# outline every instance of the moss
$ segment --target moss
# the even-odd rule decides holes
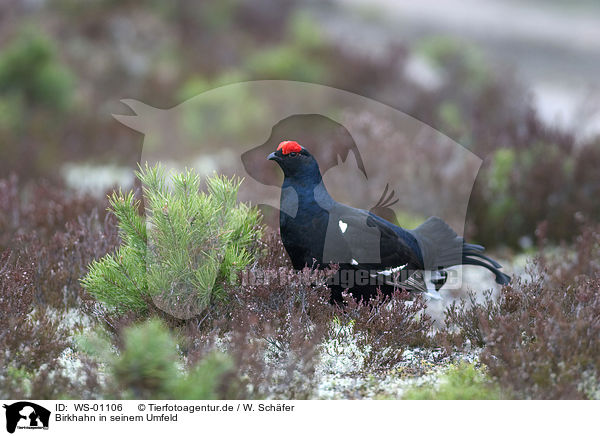
[[[448,370],[441,378],[439,384],[413,388],[404,393],[402,399],[415,400],[478,400],[501,399],[502,395],[498,386],[490,380],[483,370],[476,368],[474,364],[461,363],[457,365],[452,365]]]

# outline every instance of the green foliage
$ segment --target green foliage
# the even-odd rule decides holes
[[[495,193],[501,195],[505,195],[509,185],[510,176],[515,164],[516,155],[514,150],[506,148],[497,150],[494,154],[492,166],[490,170],[490,189]]]
[[[56,174],[56,166],[61,160],[57,155],[57,149],[65,147],[63,143],[70,120],[63,115],[71,107],[73,100],[74,74],[60,61],[55,43],[42,31],[35,28],[27,27],[15,37],[9,40],[0,52],[0,165],[3,171],[15,171],[31,177],[39,170],[50,170],[48,174]]]
[[[0,95],[22,100],[26,105],[33,105],[55,110],[66,110],[71,103],[73,78],[68,69],[63,66],[57,58],[55,46],[49,38],[37,30],[27,29],[12,42],[0,55]]]
[[[317,49],[325,46],[322,30],[315,22],[314,18],[304,11],[298,10],[292,15],[290,19],[288,32],[292,41],[298,46],[307,49]]]
[[[494,153],[491,166],[489,170],[489,189],[490,197],[489,215],[494,221],[496,225],[501,225],[513,217],[518,216],[516,209],[516,204],[514,196],[510,193],[511,183],[511,176],[515,166],[516,153],[513,149],[503,148],[498,150]]]
[[[8,366],[5,370],[4,379],[4,385],[3,392],[19,392],[28,397],[30,396],[32,391],[31,382],[35,375],[34,372],[21,367]]]
[[[250,57],[247,63],[247,68],[255,77],[263,79],[278,79],[295,80],[309,82],[324,82],[327,76],[327,69],[320,63],[309,57],[298,47],[291,45],[281,45],[257,52],[254,56]]]
[[[480,369],[476,368],[473,364],[463,363],[451,366],[449,370],[443,375],[439,384],[410,389],[404,394],[403,399],[414,400],[480,400],[501,399],[502,397],[499,387],[489,380],[485,373]]]
[[[419,44],[418,51],[426,57],[432,65],[441,71],[445,74],[456,75],[460,74],[465,76],[463,79],[470,92],[481,92],[483,88],[490,80],[493,76],[486,66],[487,64],[479,51],[473,47],[459,40],[437,36],[425,39]]]
[[[99,261],[93,260],[90,265],[88,274],[81,280],[82,286],[96,298],[119,311],[143,311],[147,308],[146,299],[148,292],[146,269],[146,249],[147,239],[145,223],[137,211],[140,202],[135,200],[132,192],[124,195],[120,192],[112,195],[109,199],[111,210],[118,219],[119,234],[123,242],[114,254],[108,254]]]
[[[175,398],[180,399],[188,399],[192,400],[201,399],[220,399],[218,392],[223,379],[225,376],[233,371],[234,367],[231,358],[224,354],[217,352],[212,352],[188,371],[186,376],[180,377],[173,384],[173,393]]]
[[[285,41],[272,47],[263,49],[248,57],[246,61],[246,69],[258,79],[277,79],[296,80],[310,82],[321,82],[326,81],[333,68],[321,59],[320,54],[326,46],[321,31],[310,15],[305,12],[298,10],[290,17]]]
[[[231,70],[210,78],[199,75],[193,75],[178,89],[178,94],[181,100],[190,99],[180,106],[182,114],[178,121],[178,126],[185,135],[186,141],[190,144],[202,144],[203,149],[220,144],[229,144],[239,142],[240,138],[253,135],[270,108],[249,94],[248,90],[238,86],[228,86],[248,79],[244,74],[236,70]],[[237,108],[235,117],[231,112],[232,108]],[[244,105],[239,105],[240,101],[244,101]]]
[[[119,355],[113,355],[113,359],[108,362],[109,371],[118,387],[123,390],[125,398],[148,399],[188,399],[205,400],[217,398],[217,390],[222,378],[233,367],[231,362],[225,355],[214,353],[209,355],[188,371],[184,370],[177,351],[177,343],[168,330],[158,319],[151,319],[142,324],[130,327],[124,332],[124,345]]]
[[[158,320],[152,319],[141,325],[129,328],[124,334],[124,348],[119,356],[112,364],[112,372],[118,384],[126,388],[131,396],[145,398],[164,398],[167,394],[169,384],[178,377],[176,345],[165,327]]]
[[[452,132],[460,132],[466,128],[466,124],[463,118],[460,107],[456,103],[449,101],[445,101],[440,104],[438,111],[439,113],[439,117],[445,128]]]
[[[0,96],[0,131],[9,131],[18,129],[22,126],[22,122],[24,110],[23,100],[19,94],[13,93],[7,95],[4,92],[1,98]]]
[[[180,88],[177,93],[179,100],[183,101],[194,97],[202,93],[219,87],[244,81],[245,77],[241,72],[234,70],[222,73],[211,79],[196,74],[187,79]],[[196,123],[200,120],[196,119]]]
[[[236,282],[237,273],[254,260],[251,246],[259,236],[259,216],[257,211],[244,204],[236,204],[237,194],[241,181],[218,176],[207,178],[207,193],[200,192],[200,178],[193,170],[173,175],[168,184],[162,166],[147,166],[136,174],[142,183],[145,197],[146,219],[139,213],[140,203],[132,194],[114,193],[110,198],[111,209],[118,221],[122,244],[115,254],[109,254],[99,261],[92,262],[88,273],[82,280],[83,287],[96,298],[117,311],[147,312],[150,300],[158,307],[174,316],[186,318],[196,315],[217,299],[225,297],[223,285]]]

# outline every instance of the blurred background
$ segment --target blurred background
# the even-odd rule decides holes
[[[256,79],[286,79],[322,84],[347,90],[385,103],[433,127],[484,159],[468,208],[465,233],[473,240],[500,249],[526,251],[535,246],[536,229],[543,228],[543,236],[557,242],[570,239],[578,233],[578,222],[586,218],[596,222],[600,214],[600,100],[597,79],[600,75],[600,5],[590,0],[568,1],[426,1],[356,0],[302,1],[292,0],[143,2],[104,0],[4,0],[0,6],[0,174],[23,189],[39,180],[65,190],[85,188],[101,194],[114,185],[126,186],[134,181],[131,172],[140,156],[144,136],[116,122],[111,113],[128,114],[120,99],[133,98],[158,108],[170,108],[199,93],[221,85]],[[361,121],[371,135],[382,134],[375,119]]]
[[[0,397],[18,398],[400,398],[409,378],[420,388],[435,368],[445,371],[453,361],[482,362],[509,398],[600,398],[600,293],[600,86],[600,2],[592,0],[331,0],[173,1],[92,0],[0,0],[0,350]],[[204,173],[232,173],[241,162],[260,162],[249,176],[279,194],[280,175],[264,157],[288,131],[256,129],[267,113],[284,114],[277,105],[255,104],[233,84],[259,79],[284,79],[313,90],[323,89],[364,101],[390,112],[365,110],[325,117],[275,119],[303,134],[319,125],[345,147],[320,150],[333,171],[325,173],[325,183],[342,187],[333,195],[346,202],[370,199],[359,206],[372,208],[383,193],[394,191],[400,202],[381,197],[376,213],[410,227],[421,223],[434,206],[466,214],[465,237],[484,246],[516,280],[500,290],[487,270],[465,266],[464,288],[458,292],[442,288],[443,301],[428,301],[427,314],[420,313],[424,303],[380,305],[382,316],[373,316],[369,305],[335,311],[323,298],[325,287],[299,286],[276,232],[252,238],[258,270],[282,272],[285,282],[232,286],[230,305],[210,307],[206,314],[183,322],[150,303],[139,314],[126,304],[112,308],[81,287],[96,259],[113,260],[124,272],[123,287],[109,280],[105,287],[118,301],[145,296],[147,271],[139,250],[123,251],[143,225],[135,213],[141,193],[132,176],[143,153],[153,148],[132,119],[112,117],[173,112],[172,107],[192,108],[178,120],[185,135],[217,129],[219,136],[190,144],[206,156],[199,162],[184,153],[176,156]],[[128,191],[132,185],[136,191],[127,196],[127,219],[118,223],[105,195],[116,187]],[[502,398],[495,392],[472,393],[468,380],[479,377],[470,366],[456,388],[455,398]],[[333,169],[363,177],[360,161],[369,172],[369,184],[350,184]],[[474,158],[477,165],[462,167],[451,162],[456,150]],[[193,102],[197,96],[222,96],[225,100],[204,98],[206,116],[197,116]],[[376,144],[376,153],[352,154],[352,142]],[[145,121],[160,134],[163,125],[150,116]],[[173,155],[177,139],[162,144]],[[444,187],[432,195],[427,186]],[[424,125],[431,135],[420,135]],[[307,100],[314,94],[299,92]]]

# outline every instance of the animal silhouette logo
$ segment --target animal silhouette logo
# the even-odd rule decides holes
[[[464,227],[466,212],[473,184],[482,161],[469,150],[427,125],[398,110],[367,98],[338,89],[310,83],[265,80],[236,83],[209,90],[170,108],[155,108],[135,99],[121,100],[134,114],[113,114],[113,118],[145,136],[140,157],[141,165],[160,163],[165,169],[179,172],[191,167],[203,177],[216,173],[244,178],[238,193],[238,200],[259,207],[263,216],[263,223],[278,230],[281,211],[293,218],[298,209],[298,200],[292,193],[281,203],[283,177],[280,170],[265,158],[284,140],[298,141],[313,155],[323,173],[322,179],[334,199],[351,207],[365,210],[405,228],[412,228],[421,223],[429,216],[439,217],[461,235]],[[366,221],[359,224],[370,230],[368,239],[354,244],[363,247],[364,257],[348,259],[339,240],[340,221],[333,219],[327,223],[319,257],[325,262],[380,262],[380,233]],[[353,236],[352,229],[342,232],[346,240]],[[183,316],[167,307],[160,307],[175,316]],[[431,250],[424,250],[424,257],[431,258]]]
[[[14,433],[17,428],[22,429],[48,429],[51,412],[45,408],[34,403],[25,401],[21,401],[8,405],[4,405],[6,417],[6,428],[9,433]]]
[[[140,158],[141,165],[160,163],[165,167],[180,171],[191,166],[202,176],[210,176],[214,171],[227,176],[236,175],[245,179],[239,192],[239,200],[258,206],[265,212],[270,205],[272,213],[279,209],[281,173],[263,157],[275,149],[280,141],[292,138],[310,150],[319,163],[330,191],[342,202],[364,209],[375,209],[390,219],[402,212],[398,224],[407,224],[406,219],[438,215],[460,233],[463,229],[471,191],[482,160],[472,152],[426,124],[396,109],[359,95],[323,85],[279,80],[259,80],[231,84],[205,91],[171,108],[156,108],[137,100],[123,98],[122,103],[129,107],[134,114],[112,114],[117,121],[144,135]]]

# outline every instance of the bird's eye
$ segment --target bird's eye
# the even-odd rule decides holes
[[[297,156],[298,153],[296,152],[290,152],[289,155],[290,157],[294,157]]]

